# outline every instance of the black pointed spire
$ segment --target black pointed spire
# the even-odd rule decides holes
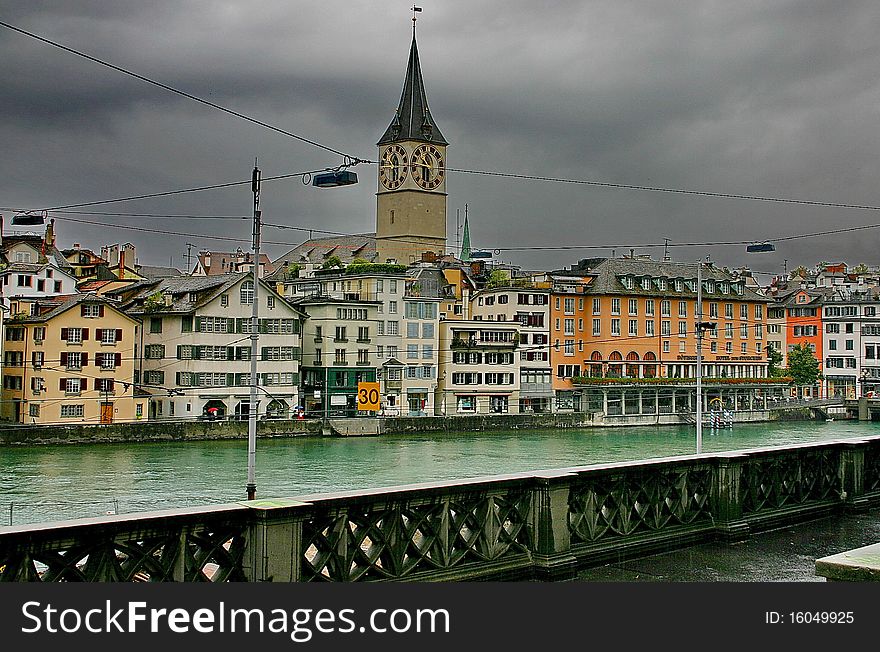
[[[404,140],[410,140],[442,145],[448,145],[430,113],[420,67],[417,46],[414,33],[412,42],[402,95],[396,112],[389,126],[377,145],[381,145]]]

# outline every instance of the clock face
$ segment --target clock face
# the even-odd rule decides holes
[[[404,148],[395,144],[391,144],[383,153],[380,161],[379,176],[380,181],[384,187],[390,190],[394,190],[400,187],[404,183],[407,173],[407,154]]]
[[[445,173],[445,165],[440,150],[434,146],[425,144],[417,147],[412,154],[411,168],[414,181],[422,188],[429,190],[435,189],[442,183]]]

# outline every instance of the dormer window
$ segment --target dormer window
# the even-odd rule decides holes
[[[657,282],[658,288],[662,291],[666,291],[668,286],[666,278],[658,278],[656,282]]]
[[[626,289],[633,289],[634,285],[634,281],[633,277],[629,276],[625,276],[620,279],[622,283]]]
[[[719,283],[719,292],[723,294],[727,294],[729,291],[728,283],[726,282],[723,282]]]
[[[679,279],[676,279],[674,283],[675,291],[678,292],[682,292],[684,289],[684,284],[683,280]]]
[[[189,303],[196,303],[198,300],[198,294],[190,291],[188,299],[189,298]]]
[[[714,293],[715,291],[715,283],[712,281],[707,281],[706,284],[706,291],[709,293]]]
[[[643,290],[647,291],[651,289],[651,281],[650,277],[644,277],[641,282],[641,286]]]

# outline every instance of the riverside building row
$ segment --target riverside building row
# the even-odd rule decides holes
[[[259,399],[256,408],[262,418],[357,416],[357,388],[359,382],[379,382],[382,415],[403,416],[614,410],[615,395],[595,393],[624,385],[687,386],[696,376],[696,265],[631,258],[585,259],[570,268],[489,282],[485,265],[434,259],[412,265],[356,264],[299,275],[284,266],[260,281]],[[2,417],[18,423],[108,422],[153,419],[202,419],[245,418],[250,410],[250,315],[254,295],[251,275],[240,273],[133,281],[105,292],[5,297],[11,315],[4,320]],[[702,271],[702,319],[714,325],[703,335],[703,377],[709,383],[759,384],[768,374],[768,346],[783,351],[799,344],[808,345],[821,360],[825,375],[815,394],[850,397],[877,390],[880,380],[880,299],[875,288],[798,289],[768,297],[756,291],[740,277],[706,264]],[[670,401],[642,397],[639,410],[659,409]]]
[[[572,377],[693,377],[693,298],[687,289],[677,293],[674,265],[654,270],[653,283],[664,282],[668,296],[657,285],[651,297],[639,295],[648,261],[607,260],[595,267],[514,279],[489,288],[483,266],[433,260],[411,266],[371,264],[319,271],[302,279],[284,266],[260,282],[259,414],[268,418],[356,416],[357,383],[379,381],[384,415],[546,412],[578,409]],[[254,294],[251,276],[241,273],[134,281],[99,293],[16,298],[5,335],[3,417],[19,423],[94,422],[146,419],[245,418],[250,408],[250,314]],[[706,343],[707,375],[760,378],[767,370],[760,350],[764,302],[757,296],[737,294],[736,284],[717,275],[719,297],[726,296],[735,308],[720,303],[721,327]],[[732,310],[738,319],[741,304],[749,310],[748,354],[728,354],[724,316]],[[666,333],[666,312],[681,310],[671,297],[687,302],[685,330]],[[638,326],[617,327],[621,319],[639,319]],[[714,315],[712,294],[704,309]]]

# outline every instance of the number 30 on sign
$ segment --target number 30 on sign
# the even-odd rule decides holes
[[[358,398],[357,407],[359,411],[378,411],[380,398],[379,386],[379,382],[358,382],[357,396]]]

